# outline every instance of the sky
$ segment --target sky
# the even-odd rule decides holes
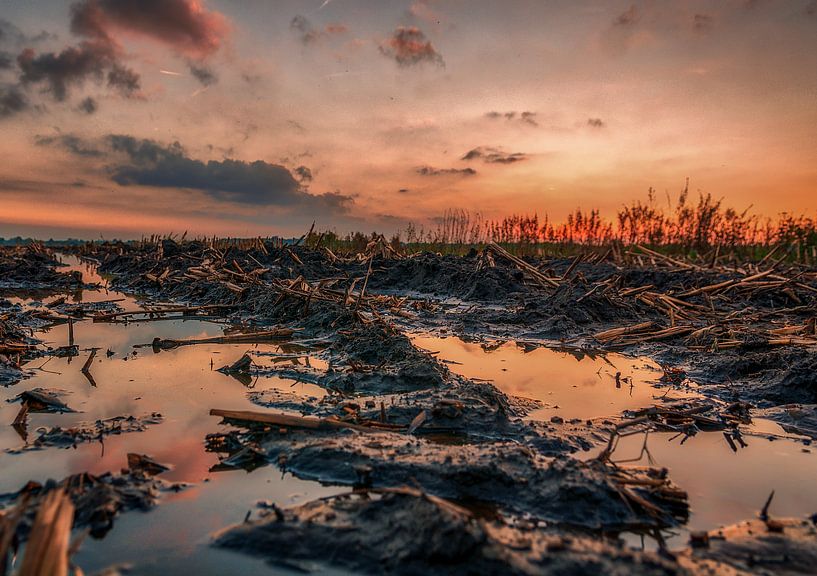
[[[0,236],[131,238],[158,232],[241,236],[302,234],[315,220],[319,229],[394,232],[410,222],[423,226],[453,208],[493,217],[535,212],[559,222],[576,207],[597,208],[610,218],[622,204],[644,198],[651,186],[661,201],[681,191],[688,177],[692,193],[709,193],[735,207],[766,215],[817,211],[817,0],[625,1],[543,0],[241,0],[80,0],[76,2],[0,0]]]

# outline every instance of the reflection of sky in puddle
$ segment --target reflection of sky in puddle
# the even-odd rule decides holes
[[[137,416],[159,411],[165,421],[142,432],[108,436],[100,443],[81,444],[75,449],[51,448],[19,454],[0,453],[0,493],[15,491],[30,480],[43,481],[85,471],[93,473],[114,472],[127,465],[127,452],[144,453],[173,468],[161,478],[195,483],[194,487],[177,494],[166,494],[160,506],[147,514],[129,512],[116,519],[114,529],[101,541],[85,540],[76,562],[90,573],[117,562],[135,562],[137,573],[200,573],[259,572],[266,565],[248,557],[208,548],[210,533],[242,519],[258,499],[269,499],[285,507],[344,490],[282,476],[274,466],[259,469],[250,474],[243,471],[210,473],[208,469],[219,461],[216,454],[204,452],[205,435],[225,430],[209,412],[211,408],[258,410],[246,397],[247,388],[233,378],[215,370],[239,359],[247,350],[279,355],[283,350],[274,344],[208,344],[185,346],[156,353],[149,347],[137,349],[137,355],[132,357],[133,345],[150,343],[154,337],[178,339],[209,337],[223,334],[224,325],[200,320],[183,320],[119,323],[96,323],[86,320],[74,323],[74,338],[81,355],[73,358],[35,359],[26,368],[43,367],[30,378],[0,391],[0,450],[22,447],[23,441],[10,425],[21,405],[5,401],[24,391],[39,387],[64,390],[69,393],[61,399],[78,413],[63,414],[31,413],[28,418],[29,441],[36,438],[38,426],[69,427],[78,423],[131,414]],[[292,393],[313,395],[322,389],[288,379],[272,377],[255,380],[253,390],[276,388]],[[52,347],[68,344],[68,325],[59,325],[37,335]],[[100,348],[90,370],[97,385],[94,389],[80,371],[92,347]],[[80,298],[87,302],[125,297],[121,293],[84,290]],[[86,282],[99,282],[80,264],[72,258],[73,268],[83,270]],[[138,308],[133,297],[119,303],[128,310]],[[271,363],[270,355],[255,358],[259,364]],[[324,363],[310,359],[312,368],[325,369]],[[116,354],[107,357],[108,348]]]
[[[710,529],[755,517],[773,489],[776,493],[770,509],[771,515],[800,517],[817,512],[817,494],[812,487],[817,476],[817,456],[812,448],[795,441],[778,439],[771,441],[766,438],[744,434],[744,440],[749,446],[733,452],[720,432],[699,433],[680,446],[680,438],[668,441],[675,434],[663,433],[651,433],[647,446],[656,466],[667,467],[672,481],[688,492],[692,515],[687,528],[694,530]],[[638,458],[644,439],[643,434],[622,438],[612,458],[616,461]],[[784,434],[781,428],[772,422],[759,420],[751,429]],[[684,545],[688,538],[684,532],[669,542],[674,545]],[[639,463],[648,464],[646,456]]]
[[[689,529],[709,529],[755,517],[772,489],[776,491],[771,512],[781,516],[800,516],[817,512],[817,493],[811,488],[817,473],[817,456],[813,450],[796,441],[782,439],[770,441],[766,438],[745,434],[743,439],[750,445],[734,453],[720,432],[700,432],[681,445],[679,437],[669,442],[674,434],[652,433],[647,444],[656,466],[668,467],[672,481],[688,492],[692,511]],[[538,399],[561,408],[538,410],[532,417],[548,418],[555,414],[568,418],[590,418],[653,405],[664,392],[649,385],[660,374],[652,362],[608,353],[604,359],[586,358],[580,361],[569,354],[541,348],[528,352],[512,343],[503,344],[494,350],[486,351],[478,344],[464,342],[454,337],[444,338],[414,337],[415,344],[427,350],[439,352],[438,358],[462,363],[448,365],[451,370],[469,377],[491,380],[506,393]],[[643,434],[622,438],[614,455],[616,461],[638,458],[643,442]],[[774,422],[758,420],[749,430],[760,433],[786,434]],[[616,389],[614,376],[617,371],[633,378],[634,387],[631,395],[628,384]],[[684,546],[688,538],[686,530],[668,541],[674,546]],[[584,457],[595,457],[597,449]],[[648,464],[646,456],[638,463]]]
[[[210,533],[241,520],[258,499],[270,500],[286,507],[345,490],[284,476],[272,465],[247,474],[243,471],[208,473],[219,457],[204,451],[204,436],[224,429],[208,413],[211,408],[258,410],[246,397],[246,388],[238,381],[214,370],[237,360],[245,351],[259,352],[253,360],[261,366],[325,371],[326,363],[299,350],[271,344],[202,345],[186,346],[154,354],[151,348],[140,348],[132,358],[133,345],[151,342],[154,337],[180,339],[222,335],[223,325],[196,319],[97,325],[88,320],[75,323],[75,340],[81,351],[79,358],[36,359],[26,367],[44,366],[33,377],[7,389],[0,388],[0,423],[11,423],[20,407],[4,401],[35,387],[64,389],[71,393],[62,399],[79,414],[29,414],[28,434],[34,438],[38,426],[70,426],[78,422],[131,414],[163,413],[166,421],[143,432],[107,437],[103,443],[82,444],[76,449],[50,449],[13,455],[0,452],[0,492],[18,490],[28,479],[41,481],[87,470],[95,474],[125,467],[127,452],[145,453],[173,467],[165,479],[196,483],[190,490],[166,495],[161,505],[147,514],[129,512],[116,519],[114,529],[101,541],[85,540],[75,561],[89,573],[119,562],[135,563],[135,573],[195,574],[254,573],[274,570],[256,559],[207,547]],[[668,443],[671,434],[652,434],[648,446],[656,465],[669,467],[672,480],[689,493],[692,510],[690,529],[707,529],[755,516],[771,490],[776,490],[772,514],[801,516],[817,511],[817,497],[811,487],[817,474],[817,458],[797,442],[744,436],[749,447],[733,453],[720,433],[700,433],[681,446],[678,439]],[[473,378],[491,380],[506,393],[541,400],[547,405],[532,417],[595,418],[653,404],[663,391],[648,385],[660,375],[653,363],[616,354],[580,360],[567,353],[540,348],[528,352],[510,342],[489,351],[457,338],[413,337],[416,345],[438,353],[452,371]],[[289,379],[272,377],[253,380],[254,390],[274,388],[303,395],[322,395],[322,388]],[[638,456],[644,436],[623,438],[613,458],[619,460]],[[0,425],[0,449],[20,447],[22,441],[11,426]],[[61,325],[39,335],[54,347],[67,344],[67,326]],[[98,386],[94,389],[80,371],[91,347],[101,348],[90,370]],[[88,302],[124,297],[120,293],[84,291],[79,297]],[[776,424],[759,421],[755,429],[780,433]],[[88,282],[101,282],[74,259],[72,268],[84,271]],[[615,372],[633,380],[616,389]],[[669,541],[675,547],[686,543],[685,531]],[[132,310],[137,302],[129,297],[119,305]],[[116,353],[110,359],[104,354],[108,348]]]
[[[540,347],[529,351],[511,342],[486,349],[481,344],[465,342],[455,337],[443,338],[427,336],[416,336],[411,339],[420,348],[439,353],[436,358],[444,360],[451,371],[470,378],[489,380],[505,393],[545,402],[545,408],[531,414],[531,418],[548,419],[555,414],[566,419],[577,418],[585,419],[616,415],[626,409],[640,408],[655,403],[654,397],[665,394],[648,383],[661,376],[660,368],[650,360],[630,358],[619,354],[609,353],[602,356],[585,356],[580,360],[571,354]],[[621,371],[621,379],[630,378],[633,386],[623,380],[617,389],[615,375]]]

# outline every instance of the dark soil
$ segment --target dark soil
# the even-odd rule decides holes
[[[240,550],[289,567],[312,568],[315,562],[365,573],[487,573],[666,574],[766,573],[768,566],[745,560],[755,550],[781,559],[778,568],[799,574],[817,550],[813,525],[791,523],[780,536],[756,533],[676,556],[631,551],[608,537],[624,530],[657,530],[684,525],[688,517],[686,494],[669,480],[666,470],[617,468],[604,458],[581,462],[574,454],[604,445],[619,421],[540,423],[523,418],[536,405],[507,395],[494,386],[453,375],[441,361],[412,345],[408,331],[445,332],[465,337],[525,340],[532,345],[569,345],[580,350],[619,350],[648,355],[666,364],[669,373],[690,376],[708,394],[749,402],[768,411],[793,402],[817,403],[814,319],[817,302],[817,275],[809,268],[767,270],[764,282],[740,283],[758,273],[753,268],[684,266],[634,259],[605,260],[575,265],[568,259],[529,259],[521,263],[474,253],[461,257],[424,254],[406,258],[387,258],[374,254],[339,257],[327,251],[257,242],[250,246],[164,240],[158,243],[92,244],[81,251],[98,262],[117,289],[146,294],[158,300],[229,307],[228,317],[245,329],[274,326],[297,329],[293,342],[329,362],[326,371],[285,364],[270,366],[245,365],[229,372],[247,387],[255,376],[270,373],[322,386],[327,396],[310,398],[279,392],[250,392],[252,400],[264,408],[344,421],[364,430],[321,430],[231,422],[242,430],[207,436],[207,449],[220,454],[222,468],[251,468],[272,464],[297,477],[358,489],[354,497],[317,501],[290,510],[267,509],[259,519],[228,530],[215,541],[217,546]],[[24,341],[15,315],[8,315],[0,326],[9,342]],[[113,479],[97,482],[116,503],[123,499]],[[794,328],[798,343],[775,342],[778,330]],[[649,322],[649,327],[606,338],[602,333]],[[723,282],[731,284],[723,290],[693,291]],[[496,516],[489,521],[473,511],[487,508]]]

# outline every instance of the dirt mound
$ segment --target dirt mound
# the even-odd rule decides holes
[[[472,301],[500,301],[526,290],[521,272],[511,267],[501,266],[477,269],[477,259],[474,255],[463,257],[449,255],[443,256],[430,253],[423,253],[401,260],[375,259],[369,285],[374,290],[393,292],[417,292],[436,296],[451,297]]]
[[[693,357],[690,363],[695,367],[691,374],[705,381],[724,383],[732,385],[743,398],[777,404],[802,403],[817,403],[817,353],[811,350],[795,347],[785,348],[752,350],[744,348],[736,351],[724,351],[714,357],[708,356]]]
[[[565,536],[530,527],[515,527],[502,522],[478,518],[466,508],[410,488],[401,488],[390,491],[361,493],[310,503],[290,510],[264,510],[260,519],[230,528],[216,538],[214,545],[266,558],[271,563],[302,571],[319,571],[327,565],[365,574],[425,574],[443,572],[450,574],[606,574],[673,575],[687,573],[675,563],[657,555],[631,551],[619,546],[579,536]],[[315,550],[323,551],[316,558]]]

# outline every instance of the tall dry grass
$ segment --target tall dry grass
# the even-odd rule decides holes
[[[669,196],[663,204],[658,202],[654,189],[649,189],[646,200],[637,200],[622,206],[612,219],[602,216],[599,210],[578,208],[562,222],[554,222],[546,215],[517,214],[499,219],[487,219],[480,213],[458,208],[448,210],[427,227],[410,224],[391,239],[392,245],[415,250],[431,250],[447,253],[461,253],[472,247],[496,241],[517,254],[571,254],[585,246],[605,246],[617,241],[625,245],[644,244],[663,251],[696,256],[717,247],[721,252],[730,251],[744,258],[762,258],[772,247],[782,244],[787,246],[792,259],[817,262],[817,218],[805,215],[781,214],[774,218],[766,217],[751,212],[751,207],[740,211],[728,206],[708,193],[692,197],[687,183],[674,201]],[[344,236],[323,232],[322,245],[341,250],[360,250],[376,236],[358,232]],[[319,235],[313,234],[307,242],[315,242]]]

